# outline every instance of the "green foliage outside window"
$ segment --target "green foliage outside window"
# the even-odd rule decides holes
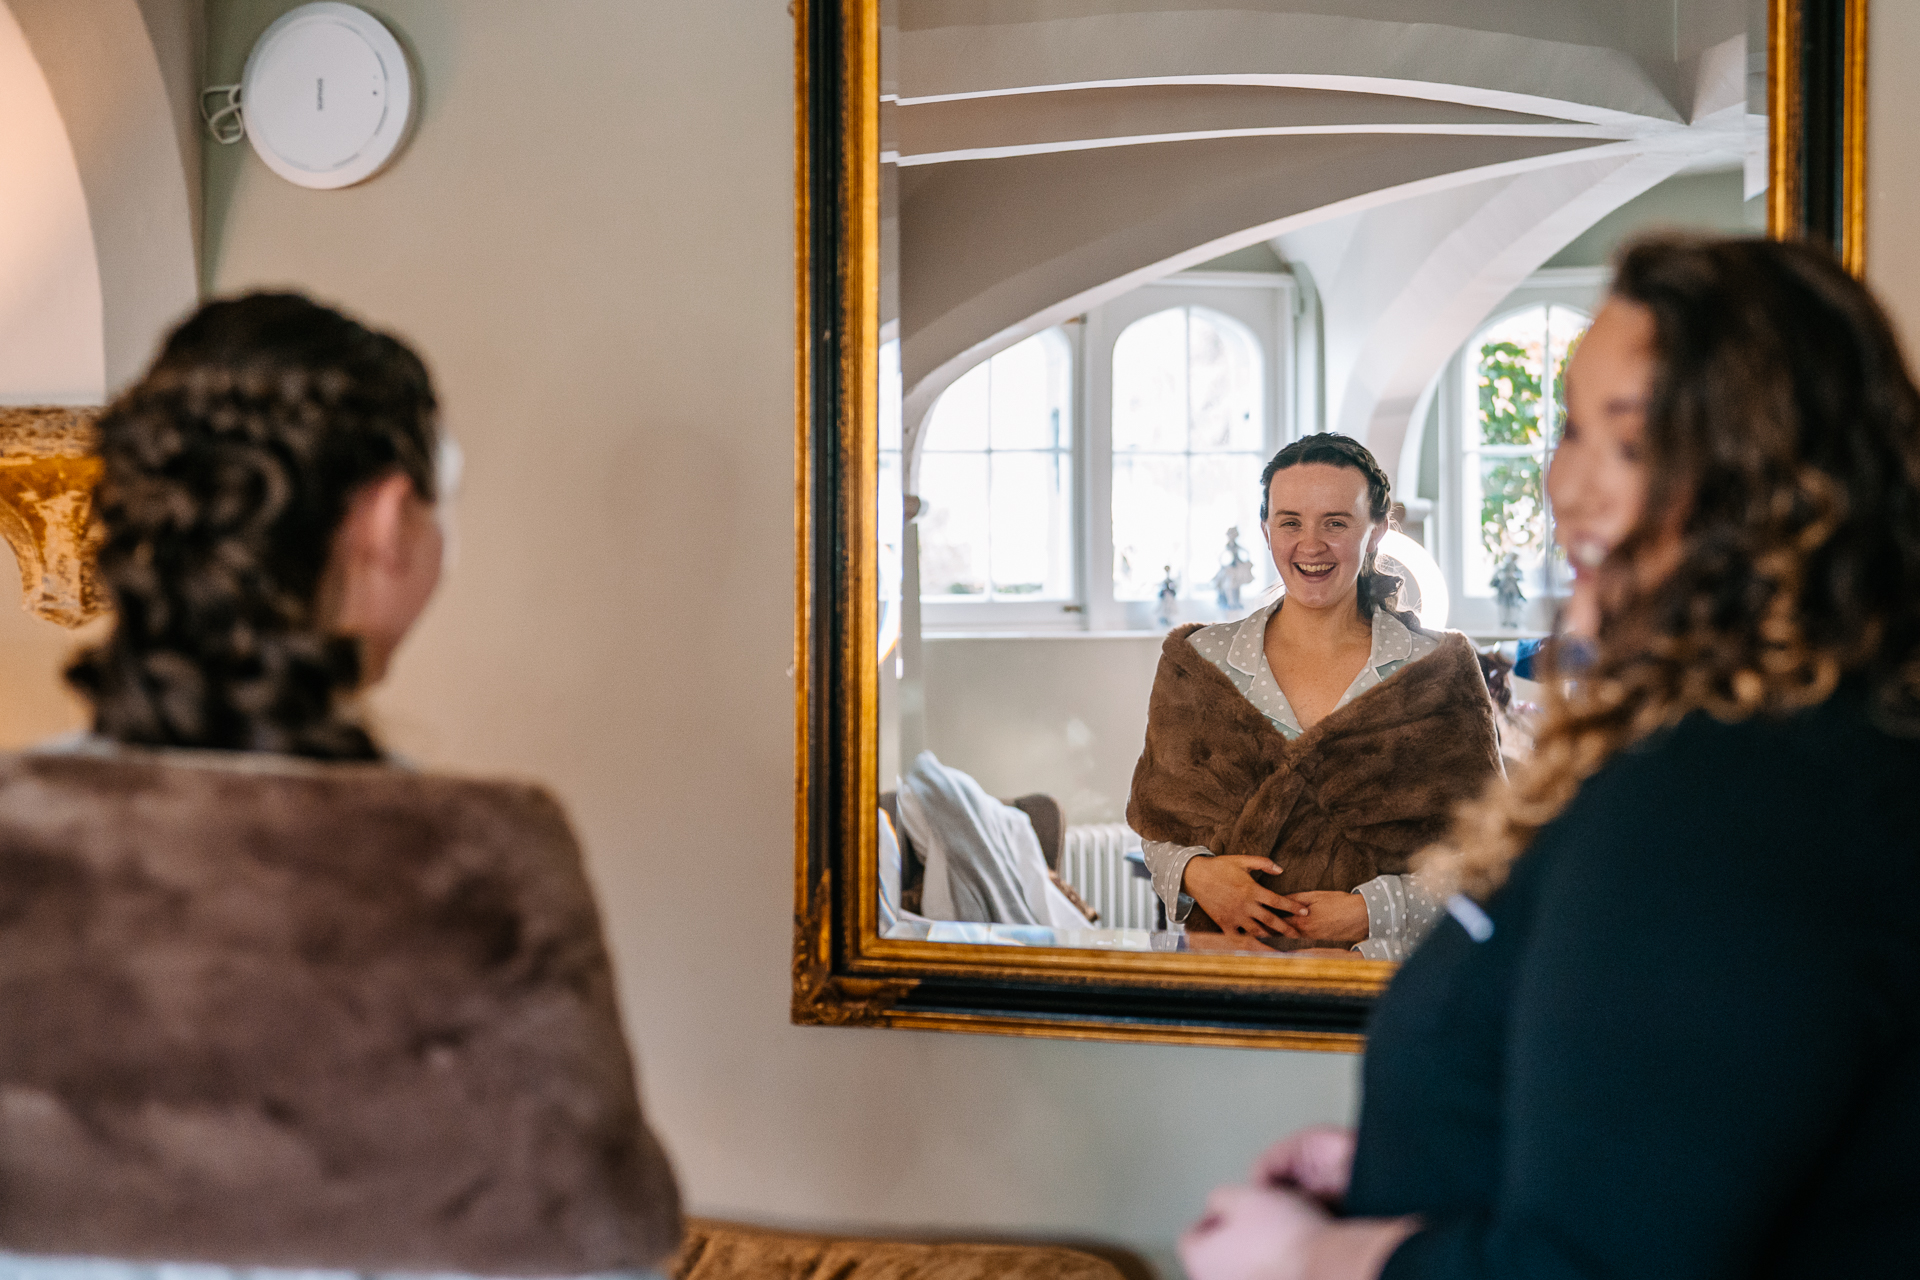
[[[1516,342],[1500,341],[1481,345],[1478,362],[1478,395],[1481,438],[1485,445],[1538,445],[1541,439],[1542,391],[1540,374],[1529,352]],[[1537,546],[1544,535],[1544,496],[1542,471],[1538,457],[1487,458],[1482,462],[1480,536],[1483,547],[1496,562],[1511,552],[1525,552]]]
[[[1512,341],[1486,343],[1480,349],[1478,371],[1479,404],[1482,442],[1488,445],[1534,445],[1539,439],[1541,408],[1540,376],[1525,348]]]
[[[1543,490],[1539,459],[1530,457],[1488,459],[1483,465],[1482,483],[1481,538],[1483,546],[1496,561],[1510,552],[1526,552],[1538,545],[1542,534]]]
[[[1565,418],[1565,369],[1584,329],[1584,318],[1568,309],[1551,307],[1524,314],[1495,331],[1515,335],[1479,342],[1475,351],[1478,447],[1470,464],[1478,469],[1480,500],[1478,533],[1481,546],[1496,567],[1511,553],[1527,564],[1550,549],[1545,485],[1547,453],[1558,440]],[[1571,341],[1559,330],[1569,321],[1574,321]]]

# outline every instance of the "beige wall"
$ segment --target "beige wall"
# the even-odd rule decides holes
[[[20,26],[57,108],[85,196],[85,218],[92,243],[103,368],[101,385],[91,394],[55,402],[94,404],[131,382],[147,364],[161,334],[196,298],[194,186],[201,182],[192,116],[196,112],[192,53],[201,7],[199,0],[2,0]]]
[[[1914,60],[1920,57],[1920,5],[1908,0],[1876,0],[1869,9],[1868,252],[1868,278],[1888,307],[1911,348],[1920,339],[1920,166],[1915,163],[1915,149],[1920,146],[1920,78],[1913,75]]]
[[[1213,1181],[1239,1173],[1263,1141],[1300,1122],[1346,1117],[1353,1102],[1353,1057],[1083,1044],[881,1031],[794,1028],[788,1024],[791,834],[791,26],[782,0],[632,1],[382,0],[369,4],[418,55],[426,111],[412,146],[384,176],[347,191],[305,192],[270,175],[244,147],[209,149],[205,261],[215,291],[290,284],[350,307],[416,341],[436,371],[448,424],[469,453],[458,565],[378,703],[394,745],[438,766],[545,778],[563,796],[591,853],[642,1065],[644,1090],[697,1209],[760,1221],[1082,1234],[1166,1251]],[[209,79],[234,79],[249,44],[286,0],[213,0]]]
[[[379,703],[393,743],[437,766],[541,777],[561,792],[586,840],[619,961],[647,1097],[698,1211],[805,1225],[960,1228],[1127,1241],[1164,1257],[1209,1184],[1238,1173],[1261,1142],[1293,1125],[1351,1113],[1354,1058],[790,1027],[787,1023],[790,820],[790,28],[781,0],[626,1],[396,0],[371,3],[420,58],[426,119],[393,171],[346,192],[305,192],[271,177],[245,148],[210,149],[204,268],[214,290],[293,284],[410,335],[435,365],[450,424],[470,453],[461,560]],[[1875,4],[1872,275],[1910,332],[1920,328],[1920,172],[1904,154],[1920,139],[1920,86],[1898,72],[1920,53],[1920,5]],[[53,674],[71,638],[14,612],[11,569],[0,573],[1,740],[15,744],[76,719]],[[212,0],[208,80],[234,79],[250,41],[290,0]]]
[[[927,745],[945,763],[971,773],[990,794],[1007,797],[1042,791],[1060,801],[1070,823],[1123,821],[1133,770],[1144,744],[1148,702],[1162,644],[1161,635],[1062,635],[1054,636],[929,637],[923,642]]]

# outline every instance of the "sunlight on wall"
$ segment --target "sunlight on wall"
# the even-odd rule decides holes
[[[105,391],[102,290],[85,197],[70,142],[46,80],[13,13],[0,2],[0,404],[99,404]]]

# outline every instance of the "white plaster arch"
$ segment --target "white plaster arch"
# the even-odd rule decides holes
[[[1278,136],[1338,133],[1465,134],[1605,139],[1637,136],[1643,130],[1566,121],[1552,117],[1412,97],[1345,90],[1209,84],[1175,84],[1090,88],[1064,92],[960,98],[891,109],[897,136],[881,157],[907,167],[971,160],[1237,136]]]
[[[1323,0],[1310,12],[1212,4],[1088,5],[1072,0],[1031,0],[1015,19],[978,2],[903,6],[898,37],[897,101],[904,104],[1117,85],[1232,84],[1303,88],[1343,88],[1377,94],[1396,94],[1606,124],[1678,124],[1683,117],[1632,51],[1643,15],[1672,21],[1671,5],[1623,0],[1610,8],[1628,23],[1598,21],[1590,5],[1537,3],[1533,21],[1502,0],[1452,0],[1436,23],[1432,4],[1384,19],[1351,11],[1381,11],[1382,5]]]
[[[1433,6],[1408,0],[1315,0],[1311,8],[1195,0],[923,0],[900,8],[888,31],[888,178],[898,192],[900,334],[908,432],[952,377],[1010,344],[1119,291],[1315,219],[1373,192],[1417,193],[1428,181],[1471,182],[1514,165],[1555,165],[1611,141],[1635,141],[1653,150],[1698,143],[1670,90],[1679,74],[1675,0],[1625,0],[1601,7],[1579,0],[1458,0],[1436,24]],[[1697,118],[1699,94],[1683,95]]]
[[[945,385],[996,351],[1149,281],[1301,226],[1433,190],[1566,161],[1567,156],[1599,149],[1589,141],[1563,139],[1335,135],[1311,138],[1237,139],[981,162],[990,171],[971,174],[972,165],[940,165],[901,174],[901,319],[905,423],[910,434]],[[994,271],[978,270],[987,255],[998,261]],[[1107,197],[1088,202],[1089,190]]]
[[[1594,157],[1582,163],[1471,184],[1434,196],[1356,215],[1351,221],[1374,223],[1357,229],[1329,223],[1281,238],[1289,254],[1312,268],[1325,310],[1327,425],[1364,442],[1391,469],[1395,469],[1411,422],[1420,420],[1438,370],[1503,298],[1599,217],[1680,170],[1681,157],[1627,153]],[[1339,241],[1368,244],[1370,252],[1354,256],[1339,253]]]
[[[1703,51],[1688,65],[1690,122],[1678,122],[1663,97],[1633,128],[1536,128],[1516,119],[1475,119],[1443,87],[1433,92],[1447,112],[1382,112],[1378,78],[1320,76],[1316,91],[1270,89],[1268,102],[1245,93],[1225,107],[1243,121],[1263,110],[1269,122],[1210,138],[1137,132],[1150,117],[1147,88],[1077,90],[1109,99],[1071,105],[1072,93],[1028,92],[1020,100],[1045,110],[991,114],[1008,92],[950,96],[950,140],[967,135],[1016,139],[991,159],[953,161],[961,149],[898,173],[904,420],[910,437],[945,384],[995,351],[1142,283],[1270,237],[1283,256],[1310,266],[1328,309],[1327,425],[1367,441],[1392,469],[1438,369],[1490,306],[1585,228],[1648,187],[1685,169],[1741,164],[1755,123],[1744,112],[1745,37],[1737,35]],[[1005,38],[1029,22],[959,30],[1007,58],[1034,57],[1032,42]],[[1189,92],[1158,96],[1176,127],[1222,108]],[[1363,223],[1373,230],[1366,259],[1343,265],[1341,248]],[[1526,104],[1561,120],[1580,118],[1585,106],[1564,100]],[[1601,60],[1614,80],[1652,91],[1646,74]],[[1500,33],[1464,32],[1459,38],[1498,48]],[[1088,55],[1064,48],[1051,51],[1056,62]],[[901,137],[918,128],[902,110]],[[1075,131],[1092,135],[1093,146],[1075,145]],[[1037,0],[1042,11],[1076,0]],[[1353,107],[1345,125],[1337,99]]]
[[[1695,121],[1682,130],[1569,155],[1564,164],[1462,186],[1290,234],[1275,241],[1276,251],[1311,268],[1325,308],[1327,424],[1368,444],[1398,480],[1412,424],[1423,422],[1440,370],[1495,305],[1584,229],[1661,181],[1688,170],[1741,167],[1749,130],[1739,79],[1728,72],[1745,64],[1745,37],[1739,35],[1709,49],[1696,65]],[[1347,245],[1366,245],[1365,254],[1347,254]]]
[[[100,280],[79,172],[51,90],[11,9],[0,4],[0,405],[100,403],[105,391],[105,368]]]
[[[0,351],[0,403],[99,404],[140,373],[161,338],[198,300],[197,229],[199,154],[189,103],[194,92],[197,7],[185,0],[0,0],[0,100],[20,111],[0,110],[0,216],[38,227],[38,249],[28,254],[0,234],[0,344],[24,336],[12,353]]]

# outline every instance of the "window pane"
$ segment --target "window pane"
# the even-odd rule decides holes
[[[1191,461],[1190,549],[1183,582],[1183,595],[1196,599],[1215,599],[1214,577],[1226,562],[1227,530],[1234,528],[1244,555],[1253,562],[1254,578],[1250,588],[1242,588],[1242,603],[1250,603],[1252,595],[1272,579],[1271,563],[1258,529],[1259,476],[1265,460],[1257,454],[1241,455],[1196,455]]]
[[[1138,320],[1123,332],[1113,348],[1112,444],[1116,452],[1134,450],[1183,451],[1187,448],[1188,420],[1186,309],[1174,308]]]
[[[903,500],[900,452],[883,449],[879,454],[879,469],[877,491],[877,536],[879,567],[879,595],[882,600],[899,600],[901,593],[901,572],[904,525],[903,518]]]
[[[1187,460],[1184,455],[1115,457],[1113,490],[1114,594],[1121,600],[1154,599],[1168,565],[1177,573],[1187,564]]]
[[[898,339],[881,344],[878,354],[878,422],[879,448],[883,451],[898,451],[902,449],[902,420],[900,346]]]
[[[1553,373],[1552,440],[1556,445],[1566,417],[1565,366],[1592,321],[1585,314],[1571,308],[1556,306],[1549,309],[1547,332],[1547,357]]]
[[[988,560],[988,508],[987,461],[985,454],[929,454],[921,460],[919,486],[925,509],[919,520],[921,590],[923,598],[982,597],[986,596]]]
[[[994,453],[991,460],[991,563],[994,595],[1034,599],[1065,599],[1071,595],[1071,515],[1065,463],[1060,453]]]
[[[1050,449],[1069,446],[1067,357],[1066,342],[1051,330],[1022,342],[991,359],[991,442],[993,449]]]
[[[1490,591],[1490,578],[1510,552],[1514,555],[1530,586],[1537,585],[1545,528],[1541,461],[1533,457],[1480,458],[1477,469],[1479,524],[1470,548],[1478,553],[1472,556],[1472,574],[1467,585],[1479,592]]]
[[[1541,404],[1546,320],[1545,307],[1535,307],[1506,319],[1483,333],[1476,355],[1480,442],[1490,445],[1527,445],[1541,442]]]
[[[931,416],[925,448],[932,450],[971,450],[987,448],[988,439],[989,362],[983,362],[955,381],[940,397]]]
[[[1196,452],[1218,450],[1259,450],[1262,446],[1262,374],[1257,346],[1240,325],[1200,308],[1190,312],[1189,333],[1191,416],[1191,448]]]

